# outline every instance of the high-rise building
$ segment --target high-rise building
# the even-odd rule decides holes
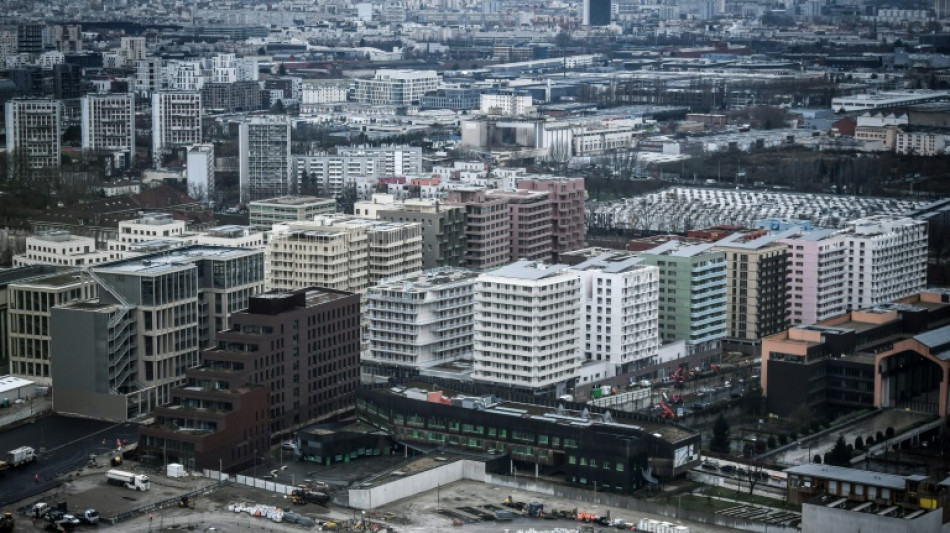
[[[475,338],[473,379],[533,392],[537,395],[561,396],[575,383],[582,360],[581,327],[581,282],[579,273],[567,271],[566,265],[549,265],[532,261],[519,261],[478,276],[475,291]]]
[[[12,99],[7,102],[5,109],[6,133],[6,151],[8,159],[8,173],[10,177],[18,174],[27,175],[36,170],[59,167],[61,160],[61,141],[60,130],[62,118],[62,105],[59,100],[45,99]]]
[[[45,24],[35,23],[24,23],[17,26],[17,53],[38,54],[43,53],[43,33],[45,28]]]
[[[547,261],[552,257],[554,241],[552,237],[553,231],[553,225],[551,219],[551,203],[547,192],[521,190],[493,190],[488,192],[487,197],[491,199],[499,198],[505,200],[508,205],[510,220],[510,261],[516,261],[522,259],[537,261]]]
[[[90,277],[76,271],[9,284],[7,295],[9,299],[8,318],[9,331],[8,344],[10,356],[10,373],[16,376],[30,379],[41,385],[52,386],[52,377],[50,360],[52,333],[50,321],[52,307],[77,300],[87,300],[96,296],[96,285]]]
[[[423,95],[438,88],[441,79],[435,70],[411,70],[381,69],[377,71],[372,79],[355,79],[355,98],[357,102],[374,105],[390,105],[403,106],[418,104]]]
[[[788,326],[788,247],[779,240],[789,236],[788,232],[761,236],[756,232],[751,233],[756,237],[749,237],[740,231],[715,243],[715,249],[725,252],[727,271],[726,295],[728,324],[728,339],[741,349],[757,345],[762,338],[785,330]]]
[[[849,308],[848,286],[850,269],[847,243],[841,231],[828,229],[811,230],[779,240],[788,246],[789,321],[791,326],[811,324],[844,314]]]
[[[388,194],[373,194],[371,201],[355,202],[354,211],[357,216],[364,216],[368,218],[398,222],[412,222],[420,224],[423,229],[423,268],[427,270],[439,267],[463,265],[466,249],[465,211],[463,207],[444,203],[437,200],[408,200],[404,202],[396,202],[393,196]]]
[[[135,80],[134,84],[136,93],[142,96],[147,97],[161,88],[161,72],[162,62],[161,58],[145,58],[134,61],[135,69]]]
[[[645,264],[642,259],[625,254],[606,253],[569,268],[581,276],[581,318],[584,354],[586,363],[580,373],[581,381],[593,382],[640,369],[655,364],[659,346],[658,319],[659,271],[657,267]]]
[[[488,196],[485,190],[480,188],[458,188],[448,191],[447,202],[465,206],[465,264],[468,268],[482,270],[501,266],[510,262],[511,246],[511,223],[507,201],[502,198]]]
[[[188,149],[186,163],[186,171],[187,193],[194,199],[203,202],[214,199],[215,187],[215,166],[214,145],[210,143],[195,144]]]
[[[366,291],[369,349],[362,359],[363,371],[369,374],[402,378],[409,377],[436,366],[459,360],[471,361],[473,356],[474,296],[475,272],[463,269],[447,267],[420,273],[389,278],[370,288]]]
[[[53,47],[59,52],[68,53],[75,53],[82,52],[82,29],[80,25],[67,25],[57,24],[49,27],[49,32]]]
[[[289,222],[275,227],[266,249],[266,257],[269,288],[280,290],[293,290],[311,286],[316,286],[362,294],[366,288],[385,278],[417,272],[422,269],[422,232],[420,224],[369,220],[337,215],[333,217],[320,217],[308,222]]]
[[[727,268],[724,252],[715,250],[712,243],[692,243],[677,241],[669,241],[661,245],[638,253],[645,263],[659,268],[659,304],[658,315],[660,340],[662,344],[684,341],[698,350],[715,350],[727,333],[727,318],[726,287]]]
[[[355,392],[359,382],[360,320],[360,297],[356,294],[328,289],[309,287],[292,291],[267,292],[250,298],[246,309],[233,313],[228,329],[219,333],[217,346],[202,353],[204,368],[215,369],[245,369],[249,383],[265,386],[270,392],[270,432],[275,436],[290,437],[293,431],[307,424],[339,420],[351,416],[355,408]]]
[[[848,299],[851,310],[889,302],[921,292],[926,286],[927,252],[928,240],[926,222],[909,218],[883,215],[877,215],[853,221],[848,224],[845,234],[849,277],[848,282]]]
[[[583,5],[582,25],[586,26],[606,26],[610,24],[611,20],[611,0],[584,0]]]
[[[552,261],[557,261],[557,254],[585,248],[586,230],[585,208],[586,192],[583,178],[541,177],[516,179],[518,190],[547,191],[551,209],[550,215],[552,236]]]
[[[135,154],[135,104],[134,93],[125,94],[91,94],[81,98],[81,118],[82,148],[87,151],[108,152],[115,154],[115,165],[120,168],[131,168]]]
[[[241,200],[243,204],[250,201],[294,194],[296,185],[292,180],[290,151],[291,133],[290,123],[285,116],[255,116],[241,123],[239,127],[239,167]]]
[[[127,64],[133,64],[137,61],[145,59],[147,54],[146,39],[145,37],[120,37],[120,53],[126,60]]]
[[[160,169],[163,165],[163,158],[170,154],[175,148],[186,148],[201,142],[201,128],[202,106],[200,93],[196,91],[157,91],[152,96],[152,149],[153,165]]]

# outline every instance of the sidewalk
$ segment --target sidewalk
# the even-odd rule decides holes
[[[52,400],[51,396],[38,396],[21,404],[13,404],[8,408],[0,410],[0,428],[4,428],[35,416],[52,411]]]

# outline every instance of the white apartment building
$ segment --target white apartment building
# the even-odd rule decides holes
[[[149,213],[140,218],[122,221],[118,223],[117,239],[106,241],[109,252],[127,252],[136,245],[154,241],[181,241],[186,233],[186,221],[174,220],[170,214],[164,213]]]
[[[201,61],[189,61],[169,60],[161,69],[161,87],[166,90],[185,91],[198,91],[203,87],[206,79],[203,73]]]
[[[655,363],[659,345],[658,310],[659,268],[645,264],[637,257],[605,253],[574,266],[569,270],[579,274],[581,282],[581,319],[585,362],[580,371],[580,382],[593,382],[649,366]]]
[[[306,106],[309,104],[322,104],[340,102],[345,102],[348,96],[349,88],[347,83],[334,80],[306,80],[302,82],[302,90],[301,105]]]
[[[145,37],[120,37],[120,54],[125,57],[127,63],[133,63],[133,62],[145,59],[147,54],[146,39]]]
[[[921,292],[926,286],[926,277],[928,242],[926,222],[898,216],[878,215],[852,221],[848,225],[845,235],[848,258],[848,296],[850,309],[858,309],[892,301]]]
[[[270,230],[274,224],[296,221],[309,221],[320,215],[333,215],[336,211],[336,200],[332,198],[319,198],[311,196],[287,196],[253,201],[248,204],[250,226],[262,230]]]
[[[159,58],[145,58],[140,60],[135,60],[135,81],[134,79],[135,92],[140,95],[147,96],[161,88],[162,66],[162,60]]]
[[[252,57],[246,58],[239,58],[234,54],[218,54],[212,58],[211,77],[211,81],[215,83],[232,83],[240,81],[259,81],[258,63],[257,59]]]
[[[938,129],[915,128],[905,127],[897,130],[895,136],[894,149],[896,153],[903,154],[910,154],[922,156],[934,156],[946,154],[946,142],[947,134],[944,130]]]
[[[420,224],[376,221],[336,215],[332,217],[318,217],[313,221],[290,222],[274,226],[266,248],[267,289],[290,290],[313,286],[362,293],[370,286],[385,278],[421,271],[422,264],[422,230]]]
[[[534,112],[532,96],[528,93],[523,91],[493,91],[480,94],[480,113],[496,115],[523,115],[530,114]]]
[[[135,154],[135,104],[134,94],[90,94],[80,99],[82,147],[84,151],[103,151],[113,153],[116,167],[127,168],[132,165]]]
[[[471,360],[473,355],[474,313],[474,287],[477,274],[469,270],[449,267],[424,271],[420,273],[388,278],[369,288],[366,293],[366,307],[368,351],[360,360],[364,372],[373,375],[399,377],[457,360]]]
[[[475,319],[474,380],[525,389],[544,395],[563,395],[576,379],[583,359],[581,339],[581,282],[579,273],[568,271],[565,265],[548,265],[539,262],[522,260],[480,275],[475,287]]]
[[[313,182],[323,195],[336,197],[341,195],[345,187],[355,185],[359,188],[368,190],[376,184],[376,180],[383,177],[398,177],[419,174],[422,170],[422,152],[420,147],[398,146],[384,146],[382,147],[355,147],[339,148],[337,154],[324,153],[293,157],[295,174],[301,191],[305,181],[309,180]]]
[[[195,144],[188,149],[186,163],[186,172],[187,192],[193,198],[200,201],[208,201],[214,199],[215,185],[215,166],[214,145],[210,143]]]
[[[12,169],[8,165],[8,174],[12,176],[14,172],[25,172],[32,170],[60,167],[62,105],[59,100],[47,99],[11,99],[5,105],[6,147],[7,157],[13,161]]]
[[[50,324],[51,311],[53,307],[77,300],[87,300],[95,297],[97,293],[96,286],[92,279],[79,272],[72,272],[10,284],[8,288],[8,307],[6,316],[8,335],[7,340],[11,374],[36,381],[38,385],[48,386],[52,384],[50,365],[52,334]]]
[[[284,196],[295,192],[296,184],[292,182],[291,165],[291,126],[287,116],[253,116],[239,125],[239,169],[241,202],[245,203],[254,200]]]
[[[94,238],[73,235],[66,231],[55,230],[37,234],[26,238],[26,252],[14,256],[13,263],[15,267],[38,264],[45,264],[75,267],[81,267],[104,263],[122,257],[118,254],[97,250]]]
[[[436,71],[430,70],[378,69],[372,79],[355,79],[355,98],[357,102],[374,105],[389,105],[404,106],[418,103],[423,94],[438,89],[440,78]]]
[[[201,126],[202,108],[200,91],[157,91],[152,96],[152,147],[153,165],[157,168],[162,168],[162,157],[179,147],[187,147],[201,142]]]
[[[264,249],[266,242],[265,233],[257,230],[249,226],[231,225],[225,225],[207,229],[204,233],[197,234],[189,239],[196,245],[207,246],[216,246],[236,248]]]
[[[849,279],[848,248],[844,234],[837,230],[827,229],[819,229],[812,231],[803,231],[800,235],[778,240],[788,246],[788,254],[789,322],[790,326],[813,324],[846,313],[849,307],[848,284]]]

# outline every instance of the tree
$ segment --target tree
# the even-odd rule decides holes
[[[776,439],[775,437],[770,435],[767,440],[767,445],[769,449],[772,449],[776,447],[777,443]]]
[[[845,441],[843,435],[840,434],[832,450],[825,455],[825,464],[836,466],[848,467],[850,464],[851,454]]]
[[[820,454],[815,454],[812,462],[818,464],[822,464],[822,459]]]
[[[728,454],[730,450],[730,433],[731,429],[729,424],[721,413],[714,422],[713,431],[713,435],[710,444],[710,448],[713,452]]]
[[[854,448],[858,450],[862,450],[866,447],[865,446],[864,442],[861,436],[857,436],[854,440]]]
[[[286,76],[287,73],[286,68],[283,62],[278,65],[277,74],[279,76]]]

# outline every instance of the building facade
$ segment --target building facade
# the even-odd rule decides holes
[[[530,261],[519,261],[478,276],[475,291],[475,342],[473,379],[528,390],[538,395],[563,395],[576,379],[582,359],[581,328],[581,282],[579,273],[566,271],[565,265],[551,265]]]
[[[257,116],[239,124],[239,165],[241,196],[242,203],[262,199],[288,195],[293,193],[295,185],[292,181],[290,149],[291,137],[291,126],[286,117],[276,116]]]
[[[508,202],[502,198],[488,196],[485,190],[480,188],[456,188],[448,191],[446,202],[463,206],[465,210],[465,248],[464,264],[471,269],[484,270],[501,266],[510,262],[511,252],[511,223]]]
[[[43,264],[73,267],[82,267],[104,263],[119,258],[118,254],[105,251],[97,251],[95,239],[89,237],[75,236],[66,231],[54,230],[39,233],[26,238],[26,251],[13,257],[14,266],[21,266]]]
[[[127,168],[133,165],[135,153],[135,101],[133,92],[126,94],[112,94],[88,95],[81,98],[82,150],[112,152],[117,168]]]
[[[388,105],[405,106],[419,103],[423,95],[439,88],[440,78],[436,71],[428,70],[377,70],[373,78],[369,79],[356,79],[354,96],[357,102],[374,105]]]
[[[898,216],[877,215],[853,221],[848,224],[845,235],[848,266],[848,292],[849,308],[854,309],[891,301],[918,293],[926,287],[927,250],[928,242],[926,222]]]
[[[450,266],[463,266],[466,249],[466,227],[465,210],[460,206],[444,203],[438,200],[419,200],[415,199],[397,202],[391,194],[373,194],[371,201],[355,202],[354,211],[357,216],[364,216],[369,218],[397,222],[416,223],[421,226],[423,234],[423,269],[429,269]]]
[[[287,196],[281,197],[257,200],[248,203],[249,219],[249,224],[256,229],[264,231],[269,230],[275,224],[294,221],[311,221],[317,216],[334,214],[336,210],[336,201],[331,198],[319,198],[311,196]]]
[[[202,139],[201,130],[201,121],[203,113],[201,94],[196,90],[183,90],[179,91],[163,90],[152,93],[152,149],[153,165],[157,168],[163,168],[163,159],[173,152],[177,148],[184,148],[200,143]]]
[[[551,209],[552,251],[552,260],[557,260],[557,254],[568,252],[584,248],[586,244],[586,226],[585,211],[586,191],[583,178],[537,177],[538,178],[517,179],[517,187],[522,190],[537,191],[547,191]]]
[[[214,145],[210,143],[195,144],[188,149],[186,163],[186,174],[187,190],[189,195],[200,202],[207,202],[215,198],[215,166]]]
[[[815,323],[845,313],[849,307],[848,287],[849,273],[849,259],[845,236],[835,230],[816,230],[780,240],[788,246],[789,256],[788,276],[789,296],[790,324],[794,325]]]
[[[6,152],[8,160],[8,174],[28,176],[33,172],[38,170],[59,167],[61,162],[61,143],[62,105],[60,101],[49,99],[13,99],[6,102],[5,110],[6,132]]]
[[[522,259],[541,261],[551,260],[553,252],[553,225],[551,219],[551,204],[548,193],[521,190],[517,191],[489,191],[487,197],[493,199],[503,199],[507,203],[510,217],[510,261],[516,261]]]

